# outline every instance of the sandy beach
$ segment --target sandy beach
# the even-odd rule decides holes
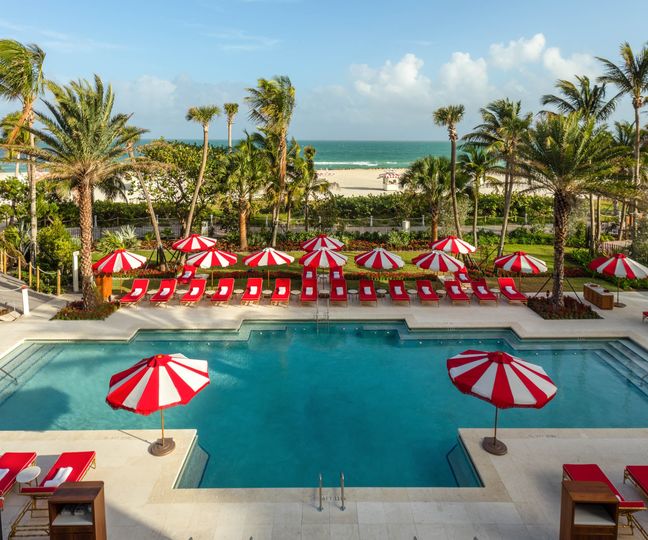
[[[346,196],[375,195],[389,193],[383,189],[383,181],[381,176],[388,171],[394,172],[400,174],[404,173],[406,169],[336,169],[334,170],[318,170],[318,173],[325,178],[331,183],[331,190],[333,194]],[[399,191],[397,184],[394,189],[390,191]]]

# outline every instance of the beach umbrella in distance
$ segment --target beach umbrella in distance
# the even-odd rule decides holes
[[[615,304],[616,307],[625,307],[625,305],[619,301],[619,290],[620,292],[619,280],[623,278],[632,280],[637,279],[643,279],[648,277],[648,268],[633,260],[621,253],[617,253],[609,257],[600,257],[592,261],[588,266],[590,269],[602,274],[617,278],[617,301]]]
[[[236,263],[238,259],[237,255],[217,249],[216,247],[213,247],[208,250],[196,253],[188,257],[187,262],[189,264],[200,268],[207,269],[217,267],[227,267]],[[213,286],[213,272],[211,272],[211,282]]]
[[[180,239],[172,244],[172,249],[185,253],[189,253],[206,250],[216,245],[217,241],[212,238],[198,234],[192,234],[184,238]]]
[[[354,259],[357,265],[373,270],[381,271],[397,269],[403,267],[405,264],[401,257],[381,247],[377,247],[369,251],[356,255]]]
[[[301,247],[303,250],[308,252],[324,248],[337,251],[343,248],[344,246],[343,242],[335,238],[322,234],[317,236],[302,243]]]
[[[469,254],[475,252],[476,248],[467,242],[455,236],[451,235],[436,241],[430,242],[429,247],[433,250],[437,250],[455,254]]]
[[[299,263],[305,267],[316,268],[330,268],[341,267],[347,263],[347,257],[335,251],[325,248],[320,248],[305,254],[299,259]]]
[[[127,370],[117,373],[111,377],[106,402],[114,409],[123,409],[143,415],[148,415],[160,411],[162,435],[161,439],[153,443],[148,449],[153,455],[160,456],[170,453],[175,447],[173,439],[164,437],[164,409],[178,405],[185,405],[210,382],[207,361],[190,359],[181,354],[158,354],[141,360]]]
[[[286,253],[275,249],[271,247],[255,252],[254,252],[243,258],[244,265],[251,267],[265,267],[288,264],[294,261],[295,258]],[[268,268],[268,286],[270,285],[269,270]]]
[[[454,273],[462,270],[466,267],[461,261],[442,251],[434,250],[433,251],[420,254],[411,261],[418,267],[433,272],[447,272]]]
[[[521,288],[521,274],[538,274],[547,272],[547,266],[545,262],[540,259],[530,255],[523,251],[517,251],[512,254],[500,256],[494,260],[494,267],[509,272],[518,273],[518,288]]]
[[[507,451],[506,445],[497,439],[498,410],[516,407],[529,408],[543,408],[555,395],[558,389],[542,367],[525,361],[501,351],[488,352],[476,350],[467,350],[447,360],[447,367],[450,378],[455,386],[462,392],[479,398],[495,406],[494,437],[485,437],[481,444],[487,452],[497,455],[504,455]]]
[[[120,248],[106,255],[94,263],[91,267],[96,274],[101,274],[110,275],[118,273],[127,272],[141,267],[147,262],[147,258],[141,255],[130,252],[125,249]],[[119,287],[121,292],[122,281],[120,276]],[[112,290],[112,279],[108,287]]]

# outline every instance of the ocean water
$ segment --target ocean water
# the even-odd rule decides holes
[[[637,427],[646,425],[647,397],[596,356],[596,351],[608,345],[609,341],[520,340],[510,331],[449,330],[445,331],[410,331],[401,323],[366,323],[349,321],[316,327],[312,322],[245,323],[239,332],[141,332],[130,342],[92,342],[45,343],[42,351],[26,350],[30,363],[37,363],[42,353],[51,359],[0,405],[0,430],[159,429],[160,415],[142,416],[108,407],[104,401],[110,376],[155,353],[183,353],[188,357],[208,360],[211,383],[187,405],[168,409],[164,417],[167,428],[198,428],[198,442],[209,456],[201,487],[315,487],[318,473],[323,472],[326,485],[335,485],[340,471],[344,471],[348,486],[456,486],[455,478],[446,457],[456,444],[458,427],[491,428],[495,409],[483,401],[460,393],[448,379],[446,359],[466,349],[503,350],[542,366],[559,387],[555,399],[542,409],[508,409],[500,412],[501,428]]]

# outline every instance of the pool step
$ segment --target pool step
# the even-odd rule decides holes
[[[10,376],[0,373],[0,404],[4,401],[16,391],[22,387],[33,375],[46,364],[63,351],[54,344],[42,343],[31,343],[22,346],[3,358],[0,365]]]
[[[648,354],[627,340],[611,341],[606,348],[618,361],[623,364],[636,375],[640,378],[648,377]]]
[[[630,360],[614,350],[606,349],[599,349],[594,354],[623,378],[638,389],[641,393],[648,397],[648,381],[643,380],[641,375],[637,372],[636,368]]]

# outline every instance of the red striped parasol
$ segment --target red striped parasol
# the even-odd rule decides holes
[[[475,252],[476,248],[467,242],[455,236],[450,235],[442,239],[430,243],[429,246],[432,250],[437,250],[455,254],[467,254]]]
[[[366,268],[380,271],[397,269],[403,267],[405,264],[401,257],[381,247],[377,247],[367,252],[355,256],[354,260],[358,266],[362,266]]]
[[[503,408],[521,407],[528,408],[543,408],[555,395],[558,389],[542,367],[525,361],[501,351],[489,352],[474,350],[467,350],[447,360],[448,373],[455,386],[462,392],[477,397],[494,405],[496,409],[494,436],[485,438],[483,442],[484,449],[497,455],[506,454],[506,445],[497,439],[497,429],[498,409]]]
[[[189,253],[206,250],[216,245],[217,241],[215,239],[197,234],[192,234],[187,237],[178,240],[172,244],[172,249],[185,253]]]
[[[533,256],[529,255],[523,251],[518,251],[511,254],[502,256],[494,260],[494,267],[510,272],[533,274],[539,274],[547,271],[547,266],[545,262]]]
[[[139,268],[145,264],[147,260],[144,256],[129,252],[125,249],[117,249],[95,262],[92,266],[93,272],[104,274],[111,274],[125,272]]]
[[[243,262],[246,266],[255,267],[271,266],[289,264],[294,261],[295,258],[286,253],[275,249],[271,247],[268,247],[244,257]],[[268,269],[268,287],[270,282],[269,273]]]
[[[462,262],[442,251],[434,251],[420,254],[411,261],[420,268],[434,272],[457,272],[462,270],[466,267]]]
[[[164,455],[172,451],[175,445],[172,439],[165,439],[163,409],[187,403],[210,382],[207,361],[187,359],[183,354],[158,354],[138,362],[130,368],[111,376],[106,402],[114,409],[124,409],[143,415],[148,415],[154,412],[161,411],[162,439],[151,446],[151,452],[157,455]]]
[[[619,300],[620,289],[619,282],[620,279],[643,279],[648,277],[648,268],[620,253],[618,253],[610,257],[600,257],[592,261],[588,266],[592,270],[596,272],[617,278],[617,301],[615,304],[616,307],[626,307]]]
[[[335,238],[328,236],[324,234],[321,234],[301,244],[301,248],[305,251],[309,252],[325,248],[331,250],[337,251],[343,248],[344,244],[339,240]]]
[[[330,249],[322,248],[303,255],[299,260],[299,263],[305,267],[316,268],[330,268],[341,267],[347,263],[347,257]]]

